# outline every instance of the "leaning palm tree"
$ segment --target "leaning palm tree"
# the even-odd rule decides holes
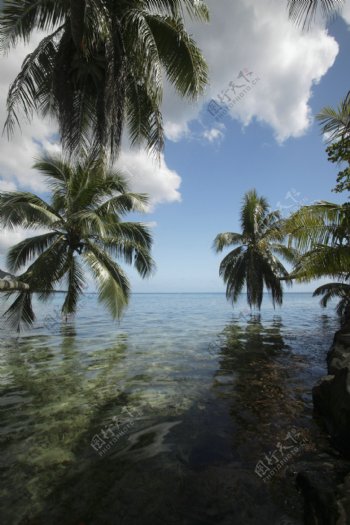
[[[181,96],[193,98],[202,93],[207,81],[207,66],[198,47],[186,30],[184,24],[185,13],[197,19],[208,20],[208,11],[202,0],[126,0],[122,1],[104,0],[4,0],[0,15],[0,43],[2,51],[7,51],[21,41],[27,42],[34,32],[40,30],[48,33],[33,52],[26,57],[19,74],[10,87],[7,102],[8,117],[5,126],[10,136],[23,114],[30,120],[34,112],[44,116],[51,115],[57,118],[63,145],[70,152],[78,151],[88,143],[94,145],[96,151],[104,153],[116,153],[120,144],[123,128],[126,123],[132,143],[144,140],[149,147],[159,151],[163,145],[163,131],[161,111],[163,76],[172,84]]]
[[[7,264],[12,272],[30,265],[17,279],[29,285],[29,291],[20,292],[5,314],[10,322],[19,329],[21,323],[30,325],[35,318],[32,306],[32,294],[36,292],[40,300],[47,300],[54,292],[57,285],[64,282],[67,290],[61,312],[66,315],[74,313],[86,282],[85,270],[89,270],[96,283],[100,302],[106,306],[114,318],[119,317],[128,302],[130,286],[124,271],[114,258],[133,265],[142,277],[150,275],[154,267],[150,252],[152,241],[149,231],[145,225],[135,222],[123,222],[122,218],[127,212],[144,210],[147,200],[145,195],[130,192],[126,181],[119,173],[112,171],[106,172],[102,164],[85,158],[73,164],[65,163],[62,158],[46,156],[34,165],[46,179],[51,190],[51,202],[46,202],[38,196],[28,192],[12,192],[0,193],[0,224],[6,228],[39,228],[47,231],[37,236],[26,239],[12,247],[8,253]]]
[[[311,23],[319,10],[325,18],[337,12],[344,4],[346,0],[288,0],[289,18],[299,25],[301,24],[305,27]]]
[[[296,258],[296,252],[292,248],[288,248],[283,244],[284,234],[281,225],[281,219],[279,211],[271,211],[265,198],[258,196],[254,189],[245,194],[241,211],[241,221],[242,233],[224,233],[218,234],[214,241],[214,249],[220,253],[225,247],[236,246],[222,261],[220,265],[220,274],[226,284],[226,296],[232,303],[236,302],[245,284],[247,291],[247,301],[250,307],[256,307],[260,309],[262,303],[264,286],[271,294],[273,306],[282,304],[283,294],[281,279],[287,279],[289,273],[277,256],[281,256],[291,262]]]

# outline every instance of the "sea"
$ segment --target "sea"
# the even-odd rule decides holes
[[[274,309],[265,294],[261,312],[249,310],[243,294],[233,308],[223,294],[206,293],[168,294],[133,294],[128,308],[120,321],[114,322],[94,294],[84,294],[75,318],[62,319],[60,313],[63,295],[58,292],[50,302],[43,304],[34,301],[36,320],[32,329],[17,333],[0,321],[0,441],[1,445],[0,492],[0,524],[9,525],[302,525],[302,499],[294,484],[298,463],[328,447],[326,436],[313,415],[312,388],[326,372],[326,356],[339,323],[332,306],[324,310],[310,293],[286,293],[282,307]],[[6,309],[2,298],[0,314]]]

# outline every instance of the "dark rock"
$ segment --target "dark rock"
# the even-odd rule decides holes
[[[325,425],[330,436],[334,447],[347,457],[350,457],[350,340],[348,344],[350,334],[341,330],[336,333],[332,347],[327,357],[328,371],[330,375],[323,378],[313,389],[313,399],[315,411]]]
[[[327,356],[328,376],[322,378],[313,389],[313,399],[315,413],[326,428],[330,436],[332,444],[338,452],[323,458],[320,454],[302,464],[294,465],[294,469],[297,473],[296,482],[304,497],[304,525],[350,525],[350,463],[343,458],[350,458],[350,329],[348,325],[335,334],[332,346]]]
[[[348,463],[330,456],[326,459],[319,459],[294,465],[294,469],[298,471],[296,478],[296,483],[304,498],[304,525],[350,525],[350,475],[348,474],[350,467]]]

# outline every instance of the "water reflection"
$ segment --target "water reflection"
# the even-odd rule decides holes
[[[1,472],[2,523],[10,524],[17,523],[27,514],[31,515],[40,510],[42,502],[50,493],[57,480],[76,464],[79,446],[90,454],[86,427],[101,425],[115,408],[126,403],[125,396],[120,400],[117,380],[122,379],[118,365],[124,358],[126,347],[126,337],[121,335],[112,347],[97,349],[93,352],[82,352],[76,339],[74,327],[63,324],[57,346],[49,345],[50,338],[43,335],[27,337],[12,341],[1,349],[1,368],[4,379],[0,403],[2,450],[4,466]]]
[[[0,349],[3,383],[0,408],[4,427],[1,435],[4,463],[2,474],[2,523],[9,525],[158,525],[211,525],[215,523],[241,525],[279,524],[283,516],[299,524],[299,499],[282,476],[277,476],[269,486],[263,484],[253,471],[257,462],[293,426],[312,432],[311,403],[305,396],[312,383],[307,373],[312,358],[286,344],[282,319],[276,316],[269,323],[256,316],[241,324],[235,321],[229,323],[217,341],[215,357],[187,336],[188,351],[176,355],[177,345],[164,336],[151,345],[148,340],[133,347],[125,335],[116,336],[114,342],[103,347],[97,339],[89,341],[77,335],[74,325],[62,325],[60,334],[50,337],[32,334],[13,342],[11,348]],[[138,405],[140,410],[127,431],[106,454],[100,455],[91,447],[91,440],[128,406],[131,410]]]

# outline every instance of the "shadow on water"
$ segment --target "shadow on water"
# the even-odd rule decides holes
[[[293,353],[281,336],[282,321],[278,318],[264,327],[259,318],[251,318],[243,325],[233,322],[227,326],[217,343],[217,362],[209,353],[202,358],[214,368],[211,383],[199,399],[179,411],[158,411],[156,406],[138,405],[137,397],[125,386],[125,360],[128,350],[126,336],[120,336],[112,347],[85,352],[78,346],[73,327],[65,326],[58,347],[49,346],[44,336],[34,344],[30,337],[20,341],[1,358],[6,369],[1,405],[2,419],[5,423],[2,439],[5,462],[2,472],[3,506],[1,523],[8,525],[209,525],[300,525],[300,501],[284,472],[286,464],[267,483],[255,472],[257,463],[275,450],[293,428],[299,431],[293,436],[303,454],[301,443],[305,436],[312,441],[313,426],[310,407],[303,397],[309,386],[303,382],[303,371],[307,366],[304,357]],[[100,442],[111,443],[116,433],[115,443],[107,450]],[[94,450],[91,444],[97,434],[99,439]],[[186,397],[186,388],[180,394]]]

